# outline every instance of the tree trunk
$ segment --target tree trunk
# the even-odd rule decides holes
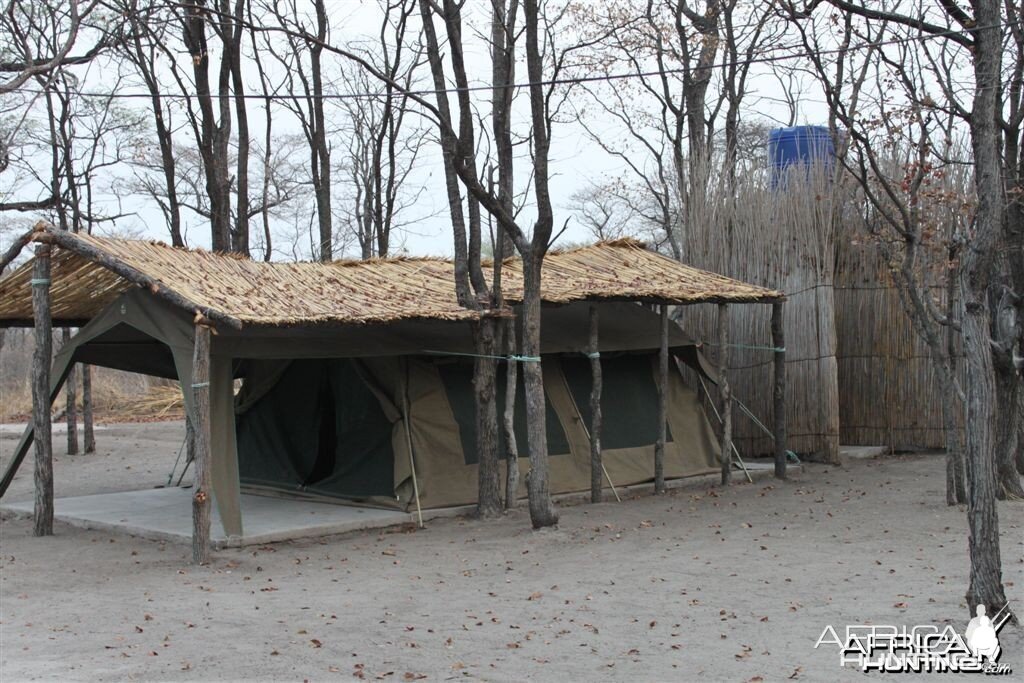
[[[975,31],[974,69],[975,91],[970,123],[975,165],[975,184],[977,195],[974,236],[966,248],[960,276],[963,345],[967,367],[966,454],[968,489],[969,552],[971,561],[970,582],[966,597],[971,615],[979,603],[997,609],[1006,603],[1001,574],[1000,545],[996,491],[995,441],[998,427],[995,401],[996,395],[993,361],[989,340],[990,322],[987,293],[993,275],[998,237],[1001,231],[1003,215],[1003,188],[1001,180],[1001,148],[997,125],[997,104],[1000,86],[1001,32],[1002,19],[999,0],[975,0],[975,23],[983,29]]]
[[[66,409],[65,413],[67,430],[67,455],[77,455],[79,451],[77,417],[77,364],[72,364],[68,372],[65,383]],[[63,328],[62,333],[62,345],[69,344],[71,337],[69,328]]]
[[[1024,391],[1018,391],[1018,405],[1017,428],[1017,446],[1015,454],[1015,461],[1017,470],[1019,474],[1024,475]]]
[[[92,381],[91,366],[87,364],[81,364],[82,376],[82,405],[83,427],[83,449],[86,454],[95,453],[96,449],[96,444],[94,432],[94,416],[92,396]]]
[[[242,70],[241,40],[243,33],[243,13],[246,3],[242,0],[236,0],[231,30],[231,34],[223,37],[226,47],[224,55],[230,60],[231,78],[237,124],[237,144],[238,150],[235,183],[237,191],[235,225],[233,232],[232,247],[233,251],[249,257],[249,215],[250,211],[249,196],[249,168],[250,142],[247,111]],[[227,10],[227,2],[222,9]]]
[[[964,477],[964,466],[961,440],[960,421],[957,417],[957,400],[948,380],[942,380],[941,393],[942,391],[942,415],[947,455],[946,464],[946,501],[949,506],[967,503],[967,498]]]
[[[557,524],[558,518],[550,496],[548,452],[546,438],[546,407],[542,368],[540,360],[541,298],[541,259],[534,256],[532,252],[523,255],[524,283],[522,354],[525,359],[523,366],[530,466],[527,482],[531,523],[535,529]]]
[[[589,427],[591,466],[591,503],[600,503],[602,499],[603,477],[603,469],[601,445],[602,416],[601,409],[602,379],[602,372],[599,348],[599,316],[597,304],[592,304],[590,308],[589,345],[589,354],[592,384],[590,398],[591,423]]]
[[[996,505],[997,487],[995,450],[996,423],[994,375],[988,341],[987,307],[984,302],[972,302],[969,297],[965,301],[967,312],[963,317],[964,350],[968,365],[966,430],[969,542],[969,551],[971,563],[970,584],[966,597],[972,611],[979,604],[991,605],[995,610],[1006,602],[1001,579],[1001,566],[997,509]]]
[[[731,392],[728,381],[729,337],[728,306],[724,304],[718,304],[718,343],[720,348],[719,363],[719,385],[721,405],[720,409],[722,420],[721,466],[721,483],[724,487],[731,482],[732,442]]]
[[[516,507],[518,495],[519,479],[518,447],[514,428],[516,395],[518,376],[518,363],[510,359],[506,365],[506,375],[505,404],[503,416],[503,425],[505,440],[506,474],[505,508],[509,510]],[[505,343],[508,357],[516,354],[516,337],[513,320],[509,319],[504,322],[505,332]]]
[[[319,260],[326,262],[333,260],[333,231],[331,205],[331,172],[330,147],[327,140],[326,121],[324,110],[322,63],[322,46],[316,43],[310,43],[310,66],[313,90],[311,100],[312,113],[311,152],[313,156],[313,179],[317,208],[320,248]],[[324,0],[314,0],[317,30],[317,40],[322,43],[327,41],[328,19]]]
[[[194,466],[193,507],[193,563],[201,565],[209,562],[211,514],[210,391],[210,328],[203,325],[195,325],[195,332],[193,366],[190,389],[194,397],[195,446],[196,458]]]
[[[963,418],[963,412],[954,388],[958,375],[956,339],[956,329],[951,325],[946,325],[945,343],[946,367],[939,366],[940,391],[942,392],[942,413],[945,445],[947,453],[946,474],[946,499],[947,505],[967,504],[961,422]],[[946,314],[950,319],[954,318],[957,307],[957,292],[956,273],[951,268],[946,280]],[[956,247],[950,247],[949,258],[951,262],[957,258]]]
[[[477,357],[474,364],[474,384],[476,416],[476,444],[478,460],[478,496],[477,513],[480,518],[493,518],[501,515],[501,490],[497,438],[497,426],[495,383],[496,378],[495,345],[495,334],[496,318],[486,317],[478,321],[475,327]]]
[[[660,307],[660,340],[658,382],[658,437],[655,445],[654,458],[654,494],[660,494],[666,491],[664,475],[664,454],[667,435],[668,369],[668,306],[663,303]]]
[[[52,357],[52,325],[50,307],[51,247],[47,243],[36,246],[32,283],[32,297],[35,333],[35,348],[33,357],[32,384],[35,460],[34,475],[35,492],[34,511],[34,536],[53,535],[53,481],[50,382],[50,373]]]
[[[196,454],[196,434],[194,421],[190,415],[186,414],[185,420],[186,436],[185,434],[186,456],[186,468],[190,464],[195,462]]]
[[[786,387],[786,358],[784,324],[784,302],[777,302],[772,305],[771,325],[772,335],[772,342],[775,349],[773,353],[773,363],[774,385],[773,390],[774,434],[774,476],[778,479],[787,479],[787,442]]]
[[[997,368],[995,379],[997,415],[996,450],[997,472],[998,482],[997,495],[998,499],[1015,500],[1024,500],[1024,491],[1015,463],[1015,457],[1018,446],[1018,413],[1019,379],[1013,371],[1002,368]]]

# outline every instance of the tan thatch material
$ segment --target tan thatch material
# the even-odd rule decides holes
[[[566,303],[574,301],[612,299],[674,304],[712,303],[766,303],[783,298],[780,292],[742,282],[719,274],[685,265],[644,248],[643,243],[632,239],[621,239],[561,252],[553,252],[545,258],[542,273],[542,297],[546,303]],[[515,260],[509,264],[504,285],[507,299],[518,302],[522,296],[521,261]]]
[[[205,251],[174,248],[158,242],[53,233],[50,228],[37,230],[35,241],[62,240],[54,249],[52,290],[54,320],[67,322],[89,320],[129,287],[143,286],[175,296],[176,303],[207,315],[244,324],[280,326],[327,323],[377,323],[411,319],[467,320],[477,315],[459,306],[455,298],[453,264],[448,260],[425,258],[402,258],[324,263],[264,263]],[[543,272],[543,299],[550,304],[586,300],[635,300],[672,303],[690,303],[706,301],[765,302],[781,298],[781,293],[692,268],[645,250],[640,242],[623,240],[548,255]],[[0,281],[0,322],[27,324],[31,322],[31,264],[25,264]],[[509,260],[504,277],[506,298],[514,303],[522,299],[521,267],[517,260]],[[116,274],[110,266],[120,268],[124,274]]]

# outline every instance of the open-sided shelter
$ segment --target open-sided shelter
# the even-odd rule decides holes
[[[81,362],[181,380],[187,409],[196,415],[191,387],[196,324],[214,328],[209,354],[210,470],[214,500],[228,536],[243,532],[238,493],[243,486],[289,494],[344,499],[405,509],[416,501],[425,508],[475,503],[477,484],[472,382],[472,324],[479,314],[456,303],[452,262],[440,259],[410,258],[324,263],[266,263],[150,242],[64,233],[45,226],[24,237],[53,249],[50,281],[36,282],[31,261],[0,280],[0,326],[33,325],[32,288],[43,285],[51,296],[52,325],[81,328],[57,354],[51,375],[50,401],[56,397],[72,363]],[[642,244],[624,239],[547,256],[543,278],[542,351],[552,489],[555,493],[587,489],[590,481],[588,318],[591,305],[600,304],[599,348],[604,378],[604,463],[611,483],[625,485],[651,480],[654,448],[659,438],[657,354],[660,346],[714,380],[715,371],[676,324],[663,336],[659,315],[640,303],[780,303],[782,294],[689,267],[644,249]],[[720,449],[695,393],[672,371],[666,387],[665,477],[679,477],[717,470]],[[503,292],[513,308],[523,298],[520,263],[512,259],[505,266]],[[1,496],[33,439],[30,424],[0,487]],[[523,430],[523,410],[518,410],[517,430]]]

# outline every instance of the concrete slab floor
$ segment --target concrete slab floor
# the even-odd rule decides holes
[[[243,519],[244,535],[240,537],[225,537],[214,505],[211,529],[211,543],[214,548],[235,547],[399,525],[412,521],[407,512],[243,494],[240,501]],[[119,532],[156,540],[190,543],[192,530],[191,503],[191,488],[161,488],[56,499],[55,504],[55,518],[76,527]],[[32,516],[33,503],[29,501],[0,505],[0,511],[20,516]]]
[[[225,537],[215,505],[212,511],[211,544],[215,549],[253,545],[390,527],[419,521],[417,513],[312,501],[242,493],[240,500],[244,532],[243,537]],[[170,487],[59,498],[55,499],[55,518],[76,527],[121,533],[155,540],[189,544],[192,532],[191,489],[187,487]],[[665,481],[667,489],[697,488],[717,485],[719,474],[715,473]],[[473,504],[421,511],[424,521],[472,515],[475,509]],[[0,504],[0,515],[31,518],[33,512],[33,500]],[[653,494],[653,482],[618,487],[617,492],[625,500]],[[748,462],[747,467],[753,481],[772,478],[773,464]],[[589,491],[555,495],[554,499],[558,505],[578,505],[589,501]],[[734,470],[733,481],[739,485],[747,482],[742,470]],[[789,465],[788,472],[797,477],[803,470],[800,466]],[[614,500],[612,492],[606,488],[605,500]]]

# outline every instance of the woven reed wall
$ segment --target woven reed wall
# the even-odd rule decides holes
[[[834,264],[834,235],[827,179],[794,177],[785,191],[772,192],[763,178],[741,178],[733,193],[715,188],[704,206],[691,211],[682,240],[684,262],[759,285],[783,290],[787,296],[784,319],[787,353],[787,402],[788,448],[832,462],[837,461],[840,440],[834,293],[832,279]],[[735,398],[744,403],[765,425],[772,425],[772,354],[769,349],[729,348],[729,380]],[[729,305],[731,344],[771,347],[770,305]],[[704,351],[717,361],[716,332],[716,307],[703,305],[678,308],[677,315],[684,328],[710,345]],[[773,441],[737,409],[734,413],[734,439],[742,455],[771,453]]]
[[[940,388],[928,347],[916,332],[904,308],[887,266],[876,245],[857,236],[853,230],[849,230],[850,239],[844,239],[838,253],[835,281],[839,407],[842,443],[852,445],[883,445],[895,448],[940,448],[945,446]],[[931,289],[933,297],[944,307],[945,295],[941,285]]]

